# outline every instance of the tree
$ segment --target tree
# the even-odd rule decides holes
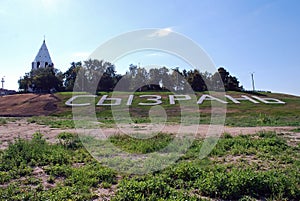
[[[196,70],[190,70],[187,74],[187,80],[190,85],[194,91],[198,91],[198,92],[202,91],[206,91],[207,89],[205,82],[202,77],[202,75],[199,71],[195,69]]]
[[[239,82],[237,78],[233,76],[229,75],[231,74],[224,69],[226,68],[221,67],[217,70],[219,71],[213,75],[212,78],[212,83],[214,90],[219,90],[223,88],[223,86],[226,91],[232,90],[230,91],[241,91],[242,89],[243,88],[239,86]]]
[[[98,86],[98,90],[101,91],[113,91],[114,88],[117,82],[117,80],[115,72],[115,66],[113,65],[111,65],[107,67],[100,80]]]
[[[80,62],[73,62],[72,61],[71,66],[63,75],[64,75],[64,82],[65,90],[68,91],[72,91],[74,88],[75,81],[78,73],[79,71],[82,67],[82,63]],[[78,85],[77,88],[79,87]]]
[[[63,89],[63,80],[64,76],[63,75],[59,70],[52,67],[48,67],[44,68],[40,68],[33,70],[29,73],[26,73],[24,77],[19,80],[19,89],[20,89],[26,92],[32,91],[33,92],[43,92],[62,91]]]
[[[19,80],[18,79],[19,89],[20,89],[27,93],[32,83],[30,82],[32,81],[30,77],[30,74],[28,73],[26,73],[23,78],[21,76]]]
[[[83,90],[94,92],[101,89],[110,90],[106,87],[112,86],[110,82],[110,86],[102,86],[103,83],[107,84],[109,83],[107,79],[110,77],[115,75],[115,69],[114,65],[109,62],[103,61],[105,60],[100,60],[100,61],[96,59],[92,60],[93,59],[88,59],[90,60],[84,61],[83,67],[83,71],[82,76],[85,77],[81,79],[87,79],[87,85],[86,83]],[[104,79],[101,81],[102,77]],[[103,74],[107,73],[106,74],[106,75]]]

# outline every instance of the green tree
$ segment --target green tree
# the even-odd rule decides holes
[[[32,78],[31,80],[30,75],[31,74],[27,73],[23,76],[23,78],[21,77],[18,81],[20,91],[21,89],[24,92],[28,92],[29,89],[32,83]]]
[[[43,92],[62,91],[63,89],[63,80],[64,76],[63,75],[59,70],[52,67],[47,67],[45,68],[39,68],[35,70],[33,70],[29,73],[26,73],[24,77],[19,80],[19,89],[24,91],[26,92],[30,91],[35,92]]]
[[[54,90],[57,91],[62,91],[63,89],[63,75],[59,70],[52,67],[47,67],[45,68],[39,68],[35,70],[32,70],[30,74],[31,74],[32,82],[31,86],[34,92],[49,92]]]
[[[239,86],[239,82],[237,78],[233,76],[229,75],[231,74],[225,69],[226,68],[220,67],[216,73],[212,76],[212,85],[213,85],[215,90],[219,90],[223,88],[223,86],[226,91],[241,91],[242,89],[243,88]]]
[[[82,67],[82,63],[80,62],[73,62],[72,61],[71,66],[63,75],[64,75],[64,82],[65,90],[68,91],[72,91],[74,88],[76,78],[79,71]],[[78,85],[77,87],[79,87]]]
[[[117,78],[115,72],[115,66],[113,65],[111,65],[107,67],[105,71],[101,77],[101,78],[98,85],[98,91],[113,91],[114,88],[117,82]]]
[[[83,62],[83,73],[80,74],[85,78],[81,78],[87,80],[87,82],[84,86],[84,90],[87,91],[94,92],[100,89],[110,90],[107,88],[113,85],[108,85],[108,77],[115,76],[114,72],[115,72],[113,64],[110,63],[103,60],[91,59],[88,60]],[[101,86],[104,82],[107,86]],[[102,83],[101,80],[102,76],[103,78]],[[103,75],[106,74],[104,79]]]
[[[196,70],[190,70],[187,74],[187,80],[190,85],[194,91],[206,91],[207,89],[205,82],[202,77],[202,75],[199,71],[195,69]]]

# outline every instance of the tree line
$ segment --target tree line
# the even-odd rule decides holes
[[[118,74],[115,69],[115,65],[109,62],[101,60],[94,60],[90,59],[82,62],[72,62],[71,65],[66,72],[62,72],[52,67],[41,68],[33,70],[21,77],[18,82],[20,91],[27,92],[41,92],[64,91],[74,91],[72,90],[93,92],[98,91],[112,91],[114,90],[123,91],[185,91],[188,89],[201,92],[201,91],[214,90],[216,91],[224,89],[230,91],[240,91],[244,89],[239,83],[238,79],[230,74],[225,68],[221,67],[215,73],[201,72],[197,69],[189,70],[184,69],[182,70],[178,67],[171,69],[164,67],[147,69],[131,64],[125,74]]]

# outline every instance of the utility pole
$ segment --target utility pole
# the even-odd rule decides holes
[[[255,72],[251,73],[252,83],[253,93],[255,91],[254,78],[254,73]]]
[[[4,89],[4,81],[5,83],[4,77],[6,76],[2,77],[1,81],[2,83],[2,89]]]

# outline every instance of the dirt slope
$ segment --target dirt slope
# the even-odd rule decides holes
[[[58,97],[53,94],[33,94],[29,93],[31,94],[19,94],[3,96],[0,96],[0,116],[18,117],[31,116],[44,115],[48,115],[58,111],[58,109],[57,104],[61,101]]]

